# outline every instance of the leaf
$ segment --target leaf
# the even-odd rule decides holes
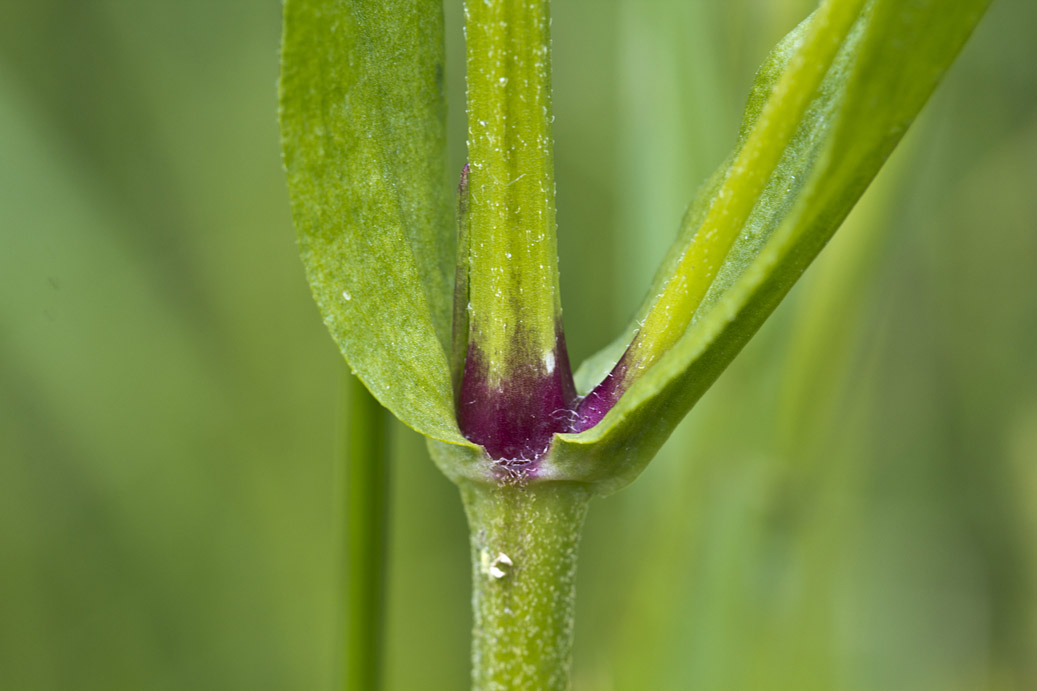
[[[444,58],[442,8],[435,0],[387,0],[375,3],[352,0],[286,0],[284,7],[280,109],[283,154],[301,254],[312,290],[326,324],[350,366],[375,397],[406,424],[429,437],[467,444],[456,427],[450,374],[445,350],[450,338],[450,275],[453,267],[454,221],[445,174],[445,110],[442,87]]]
[[[597,483],[601,492],[613,492],[636,477],[690,408],[722,372],[786,294],[852,208],[928,98],[989,4],[989,0],[960,0],[951,4],[934,0],[870,0],[847,35],[776,167],[754,200],[753,208],[687,328],[674,345],[635,381],[598,425],[577,435],[559,435],[540,477],[563,477]],[[663,265],[634,323],[640,323],[674,272],[686,247],[692,242],[739,153],[758,126],[763,103],[793,62],[816,14],[783,40],[760,69],[748,104],[738,148],[706,184],[686,216],[682,232]],[[576,376],[579,385],[598,380],[617,357],[615,344]]]

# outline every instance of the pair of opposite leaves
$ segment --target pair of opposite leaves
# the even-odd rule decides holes
[[[325,322],[347,361],[374,396],[403,422],[428,437],[436,462],[452,479],[493,480],[500,468],[458,429],[448,356],[454,255],[444,236],[455,232],[453,197],[445,183],[445,110],[442,93],[443,33],[441,6],[434,0],[387,0],[376,4],[357,0],[285,0],[280,97],[283,154],[301,253],[312,289]],[[700,190],[633,323],[641,323],[674,275],[717,200],[739,194],[747,212],[719,230],[730,238],[730,247],[698,304],[661,355],[628,388],[598,424],[578,434],[558,434],[535,470],[538,478],[584,481],[606,494],[628,483],[640,472],[682,418],[762,324],[835,231],[903,135],[982,16],[991,0],[825,0],[819,9],[780,42],[757,73],[736,148]],[[587,394],[608,374],[628,345],[632,330],[581,365],[575,375],[578,393]],[[744,165],[762,145],[771,160],[758,183],[747,182]]]

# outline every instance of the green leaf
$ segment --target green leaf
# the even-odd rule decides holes
[[[446,349],[450,338],[450,275],[453,269],[454,221],[445,169],[445,110],[442,87],[444,58],[442,8],[435,0],[387,0],[375,3],[352,0],[286,0],[284,7],[280,109],[283,153],[300,249],[312,290],[328,328],[353,370],[375,397],[406,424],[429,437],[467,444],[457,429]]]
[[[817,23],[829,21],[847,3],[831,0],[780,43],[758,72],[737,149],[711,178],[687,212],[681,234],[662,267],[631,329],[636,332],[682,269],[682,263],[701,228],[709,228],[702,242],[725,235],[734,241],[698,304],[679,306],[692,311],[689,324],[633,382],[599,424],[578,435],[560,435],[540,472],[541,477],[577,478],[598,484],[602,492],[612,492],[635,478],[695,402],[704,393],[766,319],[842,222],[931,94],[989,4],[989,0],[870,0],[857,20],[835,37],[840,43],[819,86],[809,79],[789,78],[814,52]],[[761,145],[757,134],[783,115],[770,105],[776,97],[787,98],[786,90],[806,89],[812,94],[780,156],[762,184],[746,183],[742,162],[748,147]],[[605,375],[622,352],[615,343],[576,375],[582,390]],[[729,213],[718,219],[710,212],[731,195],[750,195],[738,203],[752,209],[745,217]]]

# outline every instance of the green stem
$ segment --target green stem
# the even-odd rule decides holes
[[[346,438],[344,442],[344,524],[344,572],[345,588],[341,688],[345,691],[375,691],[381,687],[381,668],[386,580],[387,516],[388,500],[388,415],[357,378],[347,374],[344,382]]]
[[[503,485],[494,487],[464,483],[461,488],[471,533],[474,623],[472,656],[473,666],[472,678],[474,691],[563,691],[570,688],[571,653],[574,628],[575,579],[578,542],[590,496],[585,486],[569,483]]]
[[[554,357],[560,309],[556,240],[548,0],[467,0],[465,4],[466,66],[469,174],[466,222],[471,231],[468,246],[468,298],[471,340],[486,358],[490,377],[494,382]]]

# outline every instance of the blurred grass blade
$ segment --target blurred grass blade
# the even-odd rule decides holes
[[[386,586],[386,562],[388,538],[389,456],[389,415],[355,377],[346,374],[343,378],[345,404],[344,475],[345,570],[342,685],[343,691],[374,690],[381,688]]]
[[[301,253],[313,293],[328,328],[354,371],[379,401],[415,430],[439,439],[463,442],[455,424],[446,346],[449,342],[449,275],[453,266],[454,221],[445,179],[445,110],[442,87],[444,58],[442,8],[435,0],[391,0],[375,3],[346,0],[286,0],[284,7],[280,108],[283,154]]]
[[[682,336],[637,379],[598,425],[578,435],[563,435],[555,445],[557,471],[601,482],[611,492],[636,476],[690,408],[721,373],[769,315],[838,227],[915,117],[989,5],[989,0],[961,0],[952,4],[933,0],[871,0],[841,41],[841,47],[803,114],[785,150],[763,186],[749,190],[753,195],[752,209],[744,222],[733,215],[735,240]],[[746,189],[729,189],[725,183],[743,173],[736,165],[758,129],[767,126],[768,101],[796,66],[802,49],[810,44],[811,24],[824,14],[817,12],[781,42],[761,67],[750,97],[738,147],[704,187],[686,215],[681,234],[661,268],[631,329],[635,332],[681,266],[685,253],[724,195],[746,193]],[[576,376],[583,392],[607,374],[624,346],[619,342],[589,361]]]

